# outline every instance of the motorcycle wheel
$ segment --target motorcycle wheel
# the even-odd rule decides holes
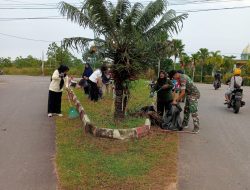
[[[240,101],[236,101],[234,107],[234,112],[235,114],[239,113],[239,110],[241,106],[241,102]]]

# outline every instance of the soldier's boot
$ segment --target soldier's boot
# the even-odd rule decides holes
[[[194,126],[194,128],[192,132],[197,133],[195,134],[199,133],[200,128],[199,127],[199,120],[198,113],[193,113],[192,115]]]

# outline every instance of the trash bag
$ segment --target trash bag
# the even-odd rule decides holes
[[[179,131],[183,129],[182,126],[182,121],[180,115],[180,114],[182,110],[183,109],[179,106],[181,105],[173,105],[171,109],[172,110],[170,110],[166,113],[165,114],[163,118],[163,122],[161,126],[161,128],[167,130],[171,130],[175,131],[179,130]]]

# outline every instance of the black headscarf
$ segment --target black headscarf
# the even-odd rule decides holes
[[[63,73],[67,71],[69,71],[69,67],[65,65],[60,65],[57,70],[58,70],[59,74]],[[62,89],[64,85],[64,77],[66,77],[66,75],[65,73],[63,77],[61,77],[60,84],[60,89]]]
[[[161,86],[165,85],[167,80],[167,77],[166,72],[162,71],[160,71],[158,80],[157,81],[158,85]],[[166,76],[164,78],[160,78],[160,74],[162,73]]]
[[[85,64],[89,66],[87,68],[85,65],[84,73],[83,71],[82,78],[84,78],[84,76],[89,77],[90,77],[93,72],[93,70],[90,65],[91,64],[87,63]]]

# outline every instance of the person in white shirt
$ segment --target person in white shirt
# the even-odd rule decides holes
[[[67,73],[69,70],[69,68],[68,67],[64,65],[60,65],[60,67],[56,70],[54,72],[51,78],[51,81],[49,87],[48,107],[48,117],[52,117],[53,115],[54,114],[58,116],[62,116],[61,109],[61,99],[64,85],[67,89],[68,87],[68,78]]]
[[[234,71],[234,75],[229,82],[229,87],[225,94],[226,102],[227,103],[231,102],[230,101],[230,97],[233,91],[237,88],[241,88],[243,80],[241,76],[240,77],[241,73],[241,69],[237,68]]]
[[[89,81],[90,87],[90,97],[91,101],[98,101],[99,93],[99,88],[102,84],[102,75],[106,73],[108,70],[107,66],[106,65],[102,65],[101,68],[94,71],[89,78],[88,83]]]

